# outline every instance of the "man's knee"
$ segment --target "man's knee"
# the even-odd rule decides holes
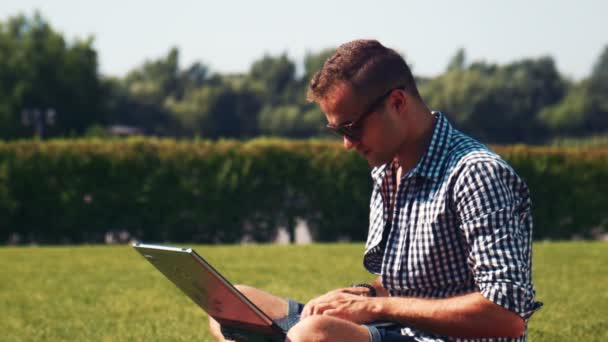
[[[276,319],[284,317],[287,313],[288,303],[283,299],[275,296],[271,294],[253,287],[245,285],[236,285],[235,287],[252,302],[257,306],[271,318]]]
[[[290,329],[287,336],[289,341],[298,342],[302,341],[313,342],[330,341],[330,332],[331,322],[327,316],[311,316],[296,324],[293,328]]]
[[[316,315],[305,318],[288,331],[288,341],[299,342],[339,341],[360,342],[370,342],[369,330],[363,326],[341,319],[329,316]]]

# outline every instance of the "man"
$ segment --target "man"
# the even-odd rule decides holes
[[[419,94],[411,72],[401,55],[373,40],[357,40],[342,45],[310,81],[308,95],[310,100],[318,103],[329,121],[328,128],[343,136],[344,146],[362,154],[373,168],[371,173],[374,185],[371,200],[370,223],[364,258],[365,268],[379,276],[374,283],[339,289],[313,299],[304,305],[282,299],[253,288],[241,286],[243,292],[282,326],[288,328],[289,341],[405,341],[424,340],[525,341],[528,318],[542,305],[534,301],[534,291],[531,280],[531,237],[532,221],[528,188],[507,163],[483,145],[453,128],[443,114],[428,109]],[[385,327],[364,324],[379,321],[392,321],[397,325]],[[217,324],[211,320],[211,330],[218,340],[223,340]]]

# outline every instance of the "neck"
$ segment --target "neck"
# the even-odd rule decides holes
[[[436,118],[428,109],[420,111],[418,114],[412,116],[412,120],[408,126],[412,128],[407,136],[411,136],[411,138],[403,142],[395,157],[396,162],[401,166],[403,175],[414,168],[425,152],[430,144],[433,134]]]

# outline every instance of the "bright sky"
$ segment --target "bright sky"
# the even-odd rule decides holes
[[[199,1],[174,0],[170,1],[110,0],[95,1],[61,0],[3,0],[0,4],[0,21],[20,12],[30,15],[38,8],[56,30],[63,32],[69,39],[94,35],[102,73],[120,76],[149,59],[165,55],[172,45],[180,48],[182,67],[199,60],[218,72],[246,72],[252,62],[267,53],[274,54],[285,52],[295,61],[301,61],[307,51],[316,51],[358,38],[374,38],[404,54],[416,74],[426,76],[439,75],[459,47],[465,48],[469,59],[505,63],[521,58],[552,55],[561,73],[577,79],[587,76],[602,50],[608,43],[608,0],[580,0],[576,1],[538,0],[485,1],[481,0],[371,1],[349,0],[345,1],[313,0]]]

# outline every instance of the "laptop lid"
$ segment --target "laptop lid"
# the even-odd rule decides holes
[[[250,301],[199,255],[193,249],[136,243],[132,246],[172,282],[205,311],[223,326],[254,331],[265,334],[285,336],[283,330],[279,327],[262,311]]]

